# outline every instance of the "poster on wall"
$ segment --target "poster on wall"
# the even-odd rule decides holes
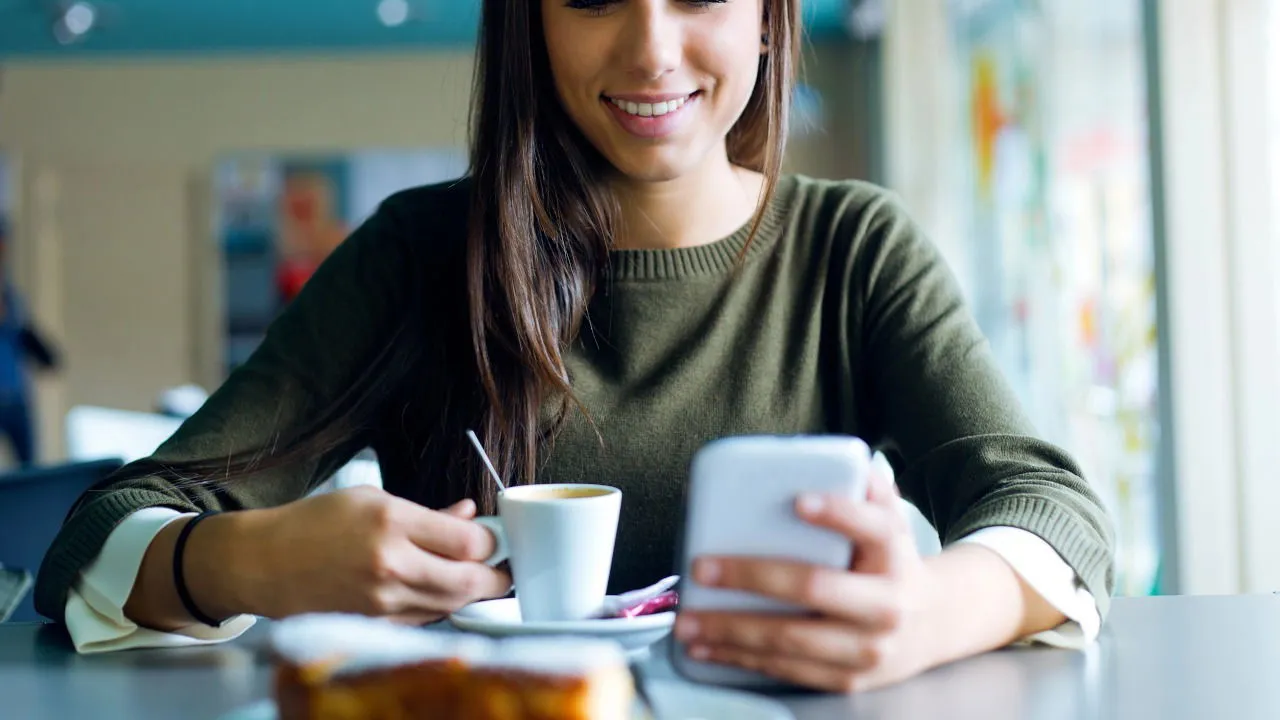
[[[1160,554],[1156,494],[1159,433],[1158,330],[1156,322],[1155,243],[1151,221],[1142,16],[1140,0],[993,0],[983,3],[954,5],[951,18],[958,102],[964,106],[967,129],[956,155],[961,174],[957,207],[966,208],[970,261],[975,277],[966,278],[974,311],[1000,362],[1040,433],[1071,452],[1116,518],[1119,595],[1156,593],[1160,583]]]
[[[328,155],[246,153],[229,156],[215,166],[216,232],[223,262],[225,326],[225,368],[228,373],[247,360],[263,338],[269,325],[299,292],[327,256],[389,196],[405,188],[457,178],[466,171],[466,156],[462,150],[436,150],[390,151],[374,150]]]

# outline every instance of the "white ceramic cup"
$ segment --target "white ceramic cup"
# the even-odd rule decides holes
[[[476,518],[497,538],[497,550],[486,562],[495,565],[509,559],[522,621],[568,621],[596,617],[602,610],[611,568],[622,496],[621,490],[609,486],[578,484],[547,484],[510,487],[498,496],[499,515]]]

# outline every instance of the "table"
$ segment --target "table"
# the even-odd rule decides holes
[[[916,718],[1054,720],[1114,718],[1196,718],[1280,718],[1280,682],[1274,677],[1280,664],[1280,595],[1116,599],[1101,641],[1083,653],[1040,648],[1004,650],[952,664],[886,690],[853,697],[795,694],[782,697],[800,720]],[[263,651],[263,623],[233,643],[213,647],[134,651],[96,656],[76,656],[61,627],[33,624],[0,625],[0,716],[35,720],[77,718],[152,720],[175,718],[210,718],[268,696],[269,674]],[[650,662],[651,677],[673,675],[657,652]]]

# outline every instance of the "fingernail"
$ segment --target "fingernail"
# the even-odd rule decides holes
[[[676,635],[678,639],[684,642],[690,641],[697,637],[699,630],[699,626],[697,620],[688,616],[681,616],[678,620],[676,626]]]
[[[872,482],[877,483],[877,489],[883,492],[898,495],[899,493],[896,483],[894,469],[882,452],[877,451],[873,457],[871,465],[872,471]]]
[[[877,472],[872,474],[872,481],[876,487],[877,494],[882,495],[887,495],[891,496],[896,494],[896,485],[891,476]]]
[[[797,501],[797,508],[802,514],[809,515],[816,515],[821,513],[825,505],[825,501],[821,496],[810,493],[805,493],[800,495]]]
[[[709,559],[700,559],[695,563],[694,574],[695,580],[701,584],[708,585],[716,583],[719,579],[721,575],[721,569],[720,565],[717,561]]]
[[[710,654],[710,650],[705,646],[694,646],[689,649],[688,653],[690,657],[696,660],[705,660],[709,658]]]
[[[894,472],[891,464],[882,452],[878,451],[872,457],[871,465],[872,469],[881,475],[888,478],[893,478]]]

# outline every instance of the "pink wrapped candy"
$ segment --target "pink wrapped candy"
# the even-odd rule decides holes
[[[619,609],[612,617],[630,618],[670,611],[677,607],[679,600],[677,591],[669,590],[656,596]]]

